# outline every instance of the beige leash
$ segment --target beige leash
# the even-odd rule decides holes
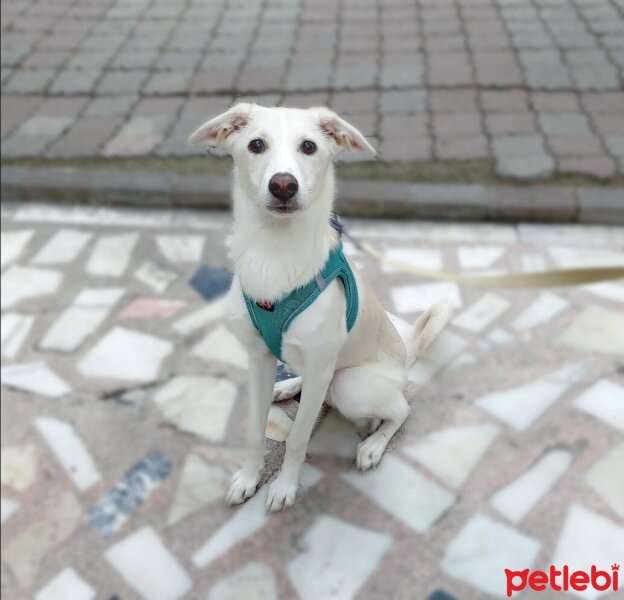
[[[624,266],[613,266],[563,269],[524,273],[495,275],[488,275],[453,273],[432,270],[418,267],[403,261],[389,257],[367,242],[357,241],[347,234],[356,246],[381,262],[395,269],[429,279],[455,282],[460,284],[496,288],[542,288],[571,286],[587,284],[624,278]]]

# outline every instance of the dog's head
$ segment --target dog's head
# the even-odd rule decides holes
[[[342,151],[376,154],[374,150],[358,130],[327,108],[294,109],[290,108],[270,108],[244,103],[240,103],[204,124],[190,136],[189,141],[224,151],[233,157],[238,183],[243,186],[246,196],[271,214],[277,216],[285,216],[307,208],[323,190],[323,184],[331,173],[331,166],[337,154]]]

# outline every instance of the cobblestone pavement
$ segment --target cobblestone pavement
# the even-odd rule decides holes
[[[203,120],[230,105],[239,96],[263,103],[302,106],[327,104],[350,117],[379,148],[381,160],[412,162],[495,158],[498,175],[525,179],[548,177],[555,173],[580,173],[602,178],[624,173],[624,0],[32,0],[2,0],[2,156],[11,157],[135,156],[149,154],[183,156],[197,151],[186,146],[187,135]]]
[[[413,411],[377,470],[362,476],[354,471],[354,452],[361,435],[331,410],[325,412],[312,437],[297,504],[285,513],[268,516],[264,510],[265,482],[276,473],[297,402],[274,405],[267,431],[267,473],[256,496],[242,507],[228,508],[221,501],[229,473],[240,458],[245,426],[246,352],[223,327],[221,297],[229,282],[224,245],[230,221],[224,214],[75,208],[40,205],[4,205],[2,239],[2,597],[11,600],[89,600],[119,600],[236,599],[482,599],[505,596],[503,568],[543,568],[552,563],[577,568],[593,563],[608,570],[624,556],[624,336],[624,282],[548,291],[485,292],[443,283],[428,283],[388,271],[347,245],[387,308],[408,322],[438,297],[451,297],[457,315],[426,357],[411,370],[407,392]],[[352,221],[350,230],[396,257],[435,268],[504,271],[624,261],[624,229],[592,226],[506,226]]]

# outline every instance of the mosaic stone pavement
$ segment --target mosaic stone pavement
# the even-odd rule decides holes
[[[350,118],[375,144],[383,161],[420,162],[495,158],[497,175],[525,179],[549,177],[555,173],[578,173],[605,179],[624,172],[624,0],[176,0],[2,0],[2,156],[7,157],[42,156],[53,158],[90,156],[123,157],[147,155],[184,156],[195,152],[185,141],[197,125],[241,97],[270,105],[307,106],[327,104]]]
[[[456,307],[455,318],[424,359],[411,370],[407,392],[413,410],[378,469],[362,476],[354,470],[354,452],[361,435],[332,411],[325,411],[313,435],[296,506],[284,513],[268,516],[263,509],[267,482],[276,472],[297,402],[273,405],[268,428],[266,476],[256,496],[241,507],[225,507],[222,498],[228,476],[240,459],[245,427],[246,352],[224,328],[221,297],[229,282],[225,243],[230,221],[226,214],[4,204],[2,234],[2,597],[8,599],[64,600],[291,599],[484,599],[504,596],[503,569],[565,564],[581,568],[589,562],[607,566],[624,558],[624,281],[552,291],[490,292],[422,281],[385,269],[346,245],[401,328],[438,297],[451,297]],[[499,272],[624,262],[624,229],[592,226],[512,226],[352,221],[350,230],[401,259],[429,267]]]

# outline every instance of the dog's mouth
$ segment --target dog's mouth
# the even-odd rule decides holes
[[[270,212],[281,215],[289,214],[295,212],[299,209],[298,203],[289,201],[284,202],[275,200],[269,203],[267,207]]]

